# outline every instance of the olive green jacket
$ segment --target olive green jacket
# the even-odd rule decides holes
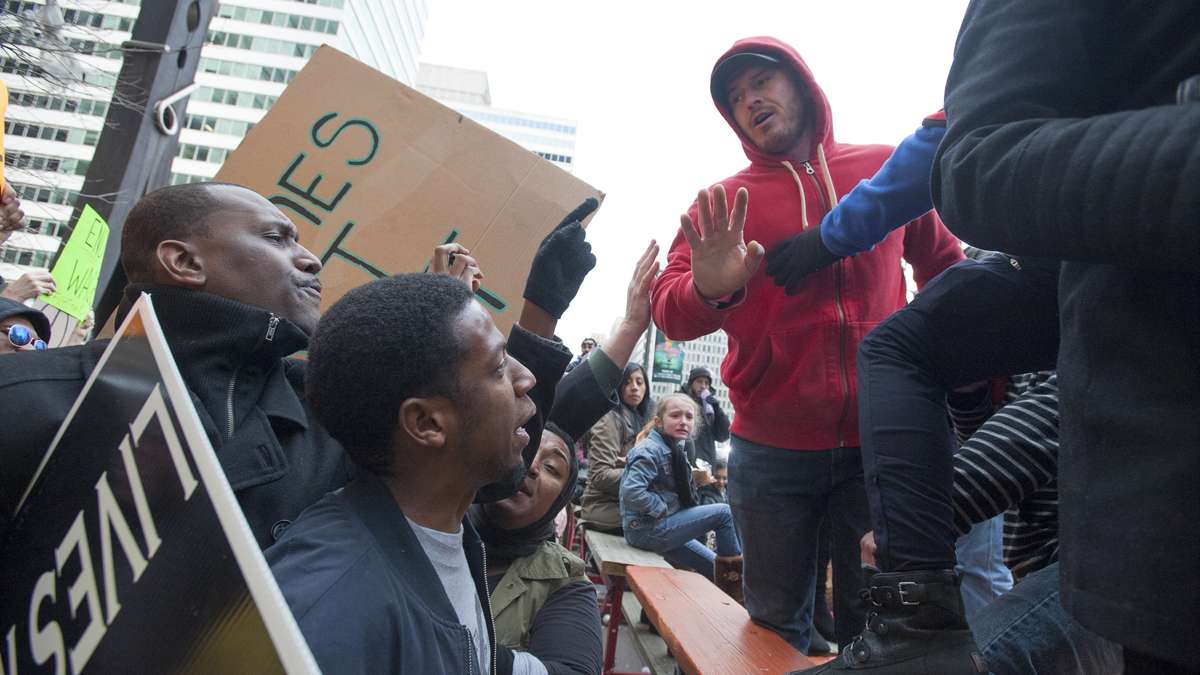
[[[496,639],[499,644],[514,649],[523,650],[527,649],[534,618],[550,596],[565,585],[580,581],[586,581],[585,568],[583,561],[555,542],[547,541],[533,554],[514,560],[492,592],[491,597]]]

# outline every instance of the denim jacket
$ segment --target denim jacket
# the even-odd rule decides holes
[[[650,527],[659,520],[675,513],[681,509],[671,462],[671,449],[666,439],[656,430],[652,430],[647,438],[632,449],[628,454],[620,485],[620,505],[623,527],[628,528]]]

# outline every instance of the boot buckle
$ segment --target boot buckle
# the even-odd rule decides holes
[[[897,587],[900,604],[906,606],[916,606],[920,604],[920,600],[915,599],[920,595],[921,585],[915,582],[898,582]],[[911,595],[914,599],[910,600],[907,598]]]

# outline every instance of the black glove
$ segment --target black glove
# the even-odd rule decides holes
[[[560,319],[576,295],[585,277],[596,265],[596,257],[592,254],[590,244],[585,241],[585,233],[581,221],[597,209],[600,203],[594,198],[588,198],[564,218],[542,241],[534,258],[523,294],[524,298],[540,307],[556,319]]]
[[[835,262],[841,258],[828,250],[822,240],[819,226],[801,232],[775,246],[767,255],[767,274],[773,278],[776,285],[784,287],[786,295],[795,295],[805,277]]]

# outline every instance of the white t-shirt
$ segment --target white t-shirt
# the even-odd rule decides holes
[[[432,565],[440,580],[460,622],[472,636],[481,672],[485,675],[489,675],[491,665],[487,618],[476,590],[462,543],[463,535],[462,527],[455,533],[447,533],[423,527],[406,518]],[[549,675],[545,665],[531,653],[516,651],[514,655],[513,675]]]
[[[425,552],[439,578],[460,622],[468,631],[472,637],[481,674],[489,675],[491,665],[488,621],[477,593],[462,543],[463,537],[462,527],[455,533],[448,533],[423,527],[408,519],[409,524]]]

